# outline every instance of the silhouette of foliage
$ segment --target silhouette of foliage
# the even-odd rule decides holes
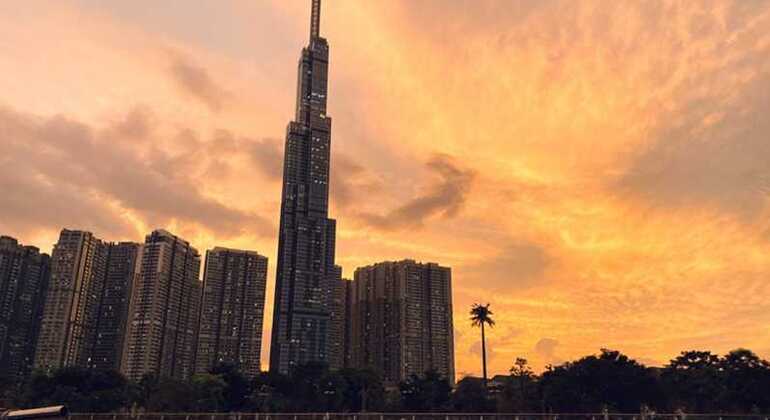
[[[8,379],[2,383],[4,405],[11,407],[32,407],[66,404],[72,412],[93,413],[126,411],[165,412],[416,412],[600,412],[604,411],[629,413],[656,412],[770,414],[770,364],[749,350],[739,349],[722,356],[705,351],[685,351],[661,368],[649,368],[617,351],[603,349],[600,353],[548,368],[542,375],[535,374],[523,358],[516,359],[507,376],[497,375],[485,387],[483,378],[463,377],[453,391],[448,380],[434,371],[412,376],[398,385],[397,389],[389,392],[378,373],[368,369],[344,369],[332,371],[325,364],[313,363],[295,367],[289,375],[262,373],[252,378],[247,377],[233,364],[217,364],[209,372],[196,375],[185,381],[149,375],[132,384],[118,372],[69,367],[49,372],[37,370],[21,382]]]

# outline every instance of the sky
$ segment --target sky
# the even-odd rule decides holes
[[[331,44],[329,112],[333,119],[330,216],[338,220],[337,260],[349,278],[357,267],[381,261],[409,258],[452,266],[457,378],[481,372],[479,333],[467,320],[471,303],[490,303],[497,325],[487,334],[490,372],[506,373],[517,357],[526,357],[536,370],[608,348],[619,350],[648,365],[662,365],[685,349],[705,349],[721,353],[744,346],[770,359],[770,2],[757,0],[612,2],[601,0],[328,0],[323,5],[321,31]],[[294,107],[297,59],[309,36],[309,1],[301,0],[60,0],[0,1],[0,232],[49,252],[61,228],[90,230],[102,239],[141,241],[154,228],[165,228],[190,241],[200,251],[223,245],[256,250],[270,258],[264,340],[269,345],[284,135]]]

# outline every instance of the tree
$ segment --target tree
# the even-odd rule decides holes
[[[219,375],[215,375],[208,373],[203,374],[197,374],[192,377],[190,382],[194,403],[193,407],[196,412],[217,412],[230,411],[225,409],[225,392],[227,385],[223,378]]]
[[[671,409],[681,409],[686,412],[699,413],[718,411],[718,397],[723,394],[722,384],[720,378],[720,359],[717,355],[707,351],[685,351],[668,363],[661,372],[661,383],[665,393],[669,396]]]
[[[402,409],[409,411],[442,411],[447,409],[449,404],[452,389],[447,379],[434,370],[429,370],[422,376],[412,375],[404,381],[399,384],[399,389],[401,396],[401,403]]]
[[[488,379],[487,372],[486,347],[485,338],[485,324],[492,328],[495,324],[494,320],[490,317],[494,314],[489,308],[490,304],[483,305],[481,304],[473,304],[470,312],[471,318],[470,318],[472,326],[476,327],[480,327],[481,331],[482,356],[483,374],[483,383],[486,388]]]
[[[247,403],[247,398],[251,393],[251,384],[249,379],[239,370],[237,365],[233,363],[219,363],[209,370],[210,374],[219,376],[224,381],[225,385],[223,392],[224,402],[224,410],[230,412],[235,412],[242,411],[245,407]]]
[[[509,371],[510,374],[505,383],[502,390],[499,403],[501,411],[508,412],[526,412],[535,411],[540,408],[536,403],[537,398],[535,376],[526,359],[522,358],[516,358],[514,365]]]
[[[180,412],[195,410],[195,402],[190,396],[196,396],[192,386],[189,382],[168,378],[159,378],[156,383],[156,387],[150,395],[144,406],[147,411],[154,412]]]
[[[657,407],[663,405],[663,395],[653,372],[639,363],[616,351],[602,349],[600,354],[585,357],[577,361],[550,368],[542,376],[540,383],[544,406],[547,411],[598,412],[606,408],[613,411],[624,412],[639,412],[642,406]]]
[[[78,367],[67,367],[51,372],[37,371],[24,383],[19,406],[34,407],[64,404],[71,410],[75,412],[109,412],[126,406],[129,400],[129,388],[127,380],[117,371],[109,370],[100,371]]]
[[[291,404],[290,397],[292,386],[290,379],[286,376],[276,372],[262,372],[253,379],[250,385],[251,393],[248,399],[247,405],[251,411],[264,412],[273,412],[296,411],[291,409]]]
[[[720,400],[720,407],[722,411],[731,412],[754,413],[765,412],[770,409],[770,396],[767,391],[770,387],[770,363],[761,359],[751,351],[744,349],[738,349],[730,352],[720,360],[719,366],[722,377],[722,394]]]
[[[386,392],[380,376],[374,371],[370,369],[357,369],[347,368],[339,371],[338,373],[343,379],[345,383],[343,390],[343,411],[353,412],[372,411],[378,411],[384,408]]]
[[[487,389],[482,380],[474,377],[466,377],[459,381],[452,397],[454,410],[461,412],[468,412],[477,413],[494,411],[494,401],[487,398]]]

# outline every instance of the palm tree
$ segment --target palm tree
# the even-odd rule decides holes
[[[495,324],[494,320],[490,317],[494,313],[489,309],[490,304],[483,305],[481,304],[473,304],[470,313],[472,326],[481,328],[482,357],[483,367],[483,381],[485,389],[487,385],[487,366],[486,357],[485,334],[485,324],[492,328]]]

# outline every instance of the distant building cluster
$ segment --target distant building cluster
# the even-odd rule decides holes
[[[135,382],[149,373],[183,380],[223,362],[236,364],[245,374],[257,375],[261,365],[263,322],[268,259],[256,252],[218,247],[207,251],[201,283],[201,255],[189,242],[161,229],[148,234],[143,243],[107,242],[86,231],[64,229],[50,257],[11,238],[0,237],[0,374],[21,378],[34,368],[53,369],[69,366],[119,370]],[[299,60],[295,120],[289,123],[286,138],[269,370],[287,375],[296,366],[311,362],[326,363],[332,370],[347,367],[374,369],[390,385],[432,369],[454,382],[454,355],[451,274],[449,267],[409,260],[384,262],[357,269],[353,281],[342,279],[342,268],[335,263],[336,221],[328,216],[332,119],[327,114],[329,44],[320,35],[320,0],[312,0],[310,39]]]
[[[267,270],[267,258],[255,252],[218,248],[208,251],[206,270],[200,282],[201,257],[197,250],[186,241],[164,230],[157,230],[148,235],[143,244],[127,242],[114,243],[101,240],[89,232],[65,229],[61,233],[50,258],[36,249],[19,245],[14,238],[0,237],[0,373],[12,377],[24,377],[34,368],[49,370],[70,366],[119,370],[134,381],[147,374],[183,379],[197,372],[205,372],[217,363],[226,362],[236,364],[245,372],[254,375],[259,371]]]
[[[34,369],[52,370],[69,366],[118,370],[135,382],[149,373],[182,380],[207,371],[219,363],[233,363],[251,377],[261,372],[262,339],[268,259],[256,252],[219,247],[207,251],[201,282],[201,254],[186,241],[162,229],[151,232],[142,243],[105,241],[86,231],[63,229],[50,257],[36,248],[19,244],[15,238],[0,236],[0,376],[24,377]],[[451,270],[436,264],[407,260],[381,263],[356,269],[354,280],[342,279],[342,268],[335,265],[328,290],[317,290],[330,297],[328,327],[318,341],[328,343],[328,358],[306,360],[328,363],[332,370],[347,367],[370,368],[381,374],[386,383],[392,384],[432,369],[453,381],[454,371]]]

